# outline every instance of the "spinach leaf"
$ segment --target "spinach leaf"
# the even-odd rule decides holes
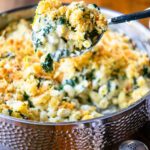
[[[91,80],[95,79],[94,73],[95,69],[92,69],[91,71],[86,74],[86,78],[87,80]]]
[[[60,85],[54,88],[54,89],[59,91],[63,90],[64,87],[61,83]]]
[[[21,117],[24,119],[28,119],[28,117],[23,114],[19,112]]]
[[[51,31],[52,33],[53,28],[54,27],[49,24],[48,23],[46,27],[42,29],[43,35],[44,36],[48,35]]]
[[[95,29],[93,29],[90,33],[88,32],[85,33],[84,38],[87,39],[92,39],[90,40],[95,41],[95,38],[96,40],[99,35],[98,31]]]
[[[62,25],[66,23],[66,19],[64,17],[60,17],[57,22],[58,25]]]
[[[148,67],[146,66],[144,66],[142,71],[143,73],[144,78],[145,77],[150,78],[150,72]]]
[[[90,33],[90,37],[93,38],[99,36],[99,34],[97,30],[95,29]]]
[[[41,80],[42,82],[43,78],[38,78],[38,82],[37,87],[40,88],[41,84]]]
[[[95,9],[100,10],[100,6],[99,8],[96,4],[92,4],[94,8],[97,8]]]
[[[45,72],[51,72],[53,69],[53,59],[51,57],[50,53],[48,54],[47,55],[44,62],[42,64],[42,68],[43,68]]]
[[[65,81],[65,84],[67,84],[73,87],[77,84],[76,83],[75,80],[71,79],[69,79]]]
[[[9,59],[15,58],[15,54],[11,53],[12,52],[8,52],[6,53],[0,57],[0,59],[11,58]]]
[[[108,94],[111,90],[111,83],[110,79],[107,83]]]
[[[53,60],[58,61],[62,58],[64,58],[70,55],[70,54],[69,50],[65,49],[61,49],[63,50],[57,50],[57,52],[56,52],[51,56],[53,56]]]
[[[133,78],[133,84],[136,85],[137,85],[137,80],[134,76]]]
[[[29,107],[34,107],[33,103],[32,102],[29,98],[30,98],[28,94],[25,92],[24,93],[23,97],[25,101],[29,101],[28,102]]]
[[[42,46],[44,44],[39,40],[41,39],[35,39],[34,43],[35,47],[35,52],[37,52],[38,47]]]
[[[10,116],[12,115],[13,111],[14,110],[8,109],[8,112]]]

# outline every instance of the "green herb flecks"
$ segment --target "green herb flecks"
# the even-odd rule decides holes
[[[42,80],[44,79],[42,78],[38,78],[38,82],[37,87],[40,88]]]
[[[63,90],[64,86],[61,84],[56,87],[54,89],[59,91]]]
[[[20,112],[20,116],[24,119],[28,119],[28,117],[21,113]]]
[[[44,62],[42,64],[42,68],[43,68],[45,72],[51,72],[53,69],[53,60],[50,54],[47,54],[47,55]]]
[[[8,52],[6,53],[0,57],[0,59],[10,58],[9,59],[15,58],[15,54],[11,53],[12,52]]]
[[[133,78],[133,84],[136,85],[137,85],[137,80],[134,76]]]
[[[93,37],[94,38],[99,36],[99,34],[97,30],[95,29],[90,33],[90,37]]]
[[[143,72],[143,76],[149,78],[150,78],[150,71],[148,67],[146,66],[144,66],[142,72]]]
[[[63,50],[56,50],[58,51],[53,54],[53,56],[52,54],[53,58],[54,61],[58,61],[62,58],[64,58],[70,55],[70,54],[69,50],[65,49],[61,49]]]
[[[95,79],[94,73],[95,69],[92,69],[91,71],[86,74],[86,78],[87,80],[91,80]]]
[[[8,109],[8,112],[10,116],[12,115],[13,111],[14,110]]]
[[[137,85],[137,81],[136,77],[133,77],[133,89],[136,89],[140,87]]]
[[[29,101],[28,102],[29,107],[33,108],[34,106],[31,100],[30,101],[30,97],[25,91],[24,93],[23,98],[25,101]]]
[[[111,81],[108,81],[107,84],[108,94],[111,90]]]
[[[36,39],[34,43],[35,47],[35,53],[37,51],[38,47],[39,47],[44,44],[39,40],[41,39]]]
[[[76,83],[75,80],[71,79],[69,79],[65,81],[65,84],[67,84],[73,87],[77,84]]]
[[[60,17],[57,22],[58,25],[62,25],[66,23],[66,19],[64,17]]]
[[[51,31],[52,33],[53,28],[54,27],[49,24],[48,23],[46,27],[42,29],[43,35],[43,36],[47,36]]]
[[[99,8],[96,4],[90,4],[94,7],[92,8],[97,8],[95,9],[100,10],[100,6]]]

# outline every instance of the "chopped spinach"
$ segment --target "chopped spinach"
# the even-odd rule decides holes
[[[98,10],[100,10],[100,6],[99,8],[96,4],[91,4],[92,6]]]
[[[118,79],[118,75],[116,74],[112,74],[111,77],[110,81],[111,80],[113,80]]]
[[[98,6],[96,4],[92,4],[94,8],[97,8]]]
[[[71,86],[74,87],[78,82],[79,84],[79,79],[76,77],[72,78],[74,79],[69,79],[65,80],[63,84],[61,84],[57,87],[55,87],[55,89],[61,91],[59,90],[63,90],[65,84],[66,86],[66,84]]]
[[[111,90],[111,81],[108,81],[107,84],[108,94]]]
[[[121,76],[122,80],[126,80],[127,78],[126,74],[124,74]]]
[[[61,37],[62,40],[66,43],[67,43],[67,40],[63,37]]]
[[[73,87],[77,84],[76,83],[73,79],[69,79],[65,81],[65,84],[67,84]]]
[[[95,28],[90,34],[89,32],[90,37],[94,38],[95,37],[99,36],[99,34],[97,30]]]
[[[75,32],[76,32],[76,28],[71,26],[71,30]]]
[[[39,47],[44,44],[39,40],[41,39],[36,39],[34,43],[36,48],[35,51],[36,52],[38,47]]]
[[[54,88],[59,91],[63,90],[63,87],[65,87],[61,84],[57,87]]]
[[[133,82],[134,86],[133,84],[133,89],[136,89],[140,87],[137,85],[137,81],[136,77],[133,77]]]
[[[74,83],[79,83],[79,78],[78,77],[74,77],[73,80],[76,82]]]
[[[13,111],[14,110],[8,109],[8,112],[10,116],[12,115]]]
[[[139,86],[137,85],[133,87],[134,90],[139,88]]]
[[[86,74],[86,79],[89,80],[95,79],[94,73],[95,69],[92,69],[91,71]]]
[[[79,79],[77,77],[73,77],[75,78],[65,80],[64,84],[67,84],[73,87],[77,84],[79,83]]]
[[[137,80],[134,76],[133,78],[133,84],[136,85],[137,85]]]
[[[34,106],[31,100],[30,101],[30,97],[25,91],[23,97],[25,101],[29,101],[28,102],[29,107],[34,107]]]
[[[15,54],[14,54],[10,52],[9,52],[5,54],[0,57],[0,59],[8,58],[12,59],[10,58],[15,58]]]
[[[66,19],[64,17],[60,17],[57,22],[58,25],[62,25],[66,23]]]
[[[45,36],[49,34],[49,29],[48,28],[44,28],[43,31],[43,36]]]
[[[95,29],[94,28],[92,32],[91,30],[90,34],[89,32],[85,33],[84,37],[85,39],[89,39],[89,37],[92,41],[93,43],[95,40],[99,35],[98,31]]]
[[[143,72],[143,76],[149,78],[150,78],[150,71],[148,67],[146,66],[144,66],[142,72]]]
[[[23,97],[24,100],[28,100],[29,98],[29,96],[25,91]]]
[[[82,11],[83,11],[84,13],[85,9],[84,7],[79,5],[78,8]]]
[[[20,112],[20,116],[24,119],[28,119],[28,117],[21,113]]]
[[[63,50],[56,50],[58,51],[53,54],[52,53],[53,59],[53,60],[58,61],[62,58],[64,58],[70,55],[70,54],[69,50],[65,49],[61,49]]]
[[[44,36],[48,35],[51,31],[52,32],[53,27],[49,24],[47,24],[47,25],[43,30],[42,28],[43,36]]]
[[[42,64],[42,68],[43,68],[45,72],[51,72],[53,69],[53,59],[51,57],[50,53],[48,54],[47,55],[44,62]]]
[[[120,71],[120,69],[115,69],[114,68],[113,73],[118,74]]]
[[[120,88],[118,87],[120,86],[116,85],[116,90]]]
[[[43,78],[38,78],[38,82],[37,87],[40,88],[41,84],[41,80],[42,82]]]

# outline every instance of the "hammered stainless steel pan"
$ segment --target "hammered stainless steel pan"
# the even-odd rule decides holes
[[[149,120],[150,108],[150,92],[133,105],[123,110],[113,114],[106,116],[85,121],[74,122],[66,123],[47,123],[30,121],[13,118],[8,116],[0,115],[0,149],[3,150],[94,150],[113,149],[112,145],[125,140],[133,134]],[[116,26],[112,26],[112,29],[121,32],[123,32],[133,39],[136,43],[138,47],[149,53],[150,47],[150,34],[149,30],[144,27],[140,24],[136,22],[128,24],[121,24]],[[32,18],[35,10],[34,6],[27,7],[21,8],[0,14],[0,30],[12,21],[21,18]],[[114,17],[120,14],[106,9],[102,9],[102,12],[106,14],[107,17]]]

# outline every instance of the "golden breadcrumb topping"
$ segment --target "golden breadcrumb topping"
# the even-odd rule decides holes
[[[35,55],[31,37],[31,32],[30,22],[21,19],[20,21],[12,23],[0,32],[0,111],[2,114],[9,115],[14,117],[32,120],[54,122],[61,122],[85,120],[98,117],[106,114],[115,112],[121,109],[125,108],[134,103],[149,91],[150,67],[150,62],[148,56],[143,51],[138,51],[132,41],[125,35],[110,30],[105,33],[102,39],[93,50],[75,58],[63,58],[58,62],[54,62],[52,72],[45,72],[42,67],[40,59],[43,54],[40,50]],[[46,13],[48,11],[43,12],[43,10],[52,8],[55,6],[59,8],[60,3],[50,3],[54,6],[48,6],[42,4],[43,0],[40,4],[45,9],[37,10],[42,13]],[[48,54],[44,65],[45,69],[51,60]],[[96,111],[98,107],[100,111]]]

